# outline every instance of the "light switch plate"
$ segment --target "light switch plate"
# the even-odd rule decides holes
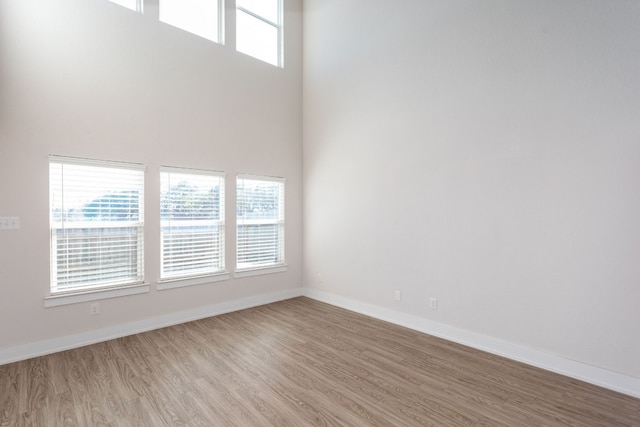
[[[20,229],[20,218],[18,217],[0,217],[0,229],[5,230]]]

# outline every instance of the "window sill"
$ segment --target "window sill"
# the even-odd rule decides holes
[[[198,276],[189,278],[185,278],[165,279],[158,282],[157,287],[158,291],[178,288],[198,285],[221,281],[228,280],[231,275],[227,272],[223,272],[204,276]]]
[[[281,264],[273,266],[268,266],[248,269],[236,270],[234,274],[234,278],[238,278],[254,276],[259,275],[269,274],[283,272],[287,271],[289,265],[285,264]]]
[[[146,293],[150,292],[150,285],[146,284],[137,284],[139,285],[134,285],[116,288],[101,289],[67,294],[53,295],[44,298],[44,302],[45,308],[79,303],[132,295]]]

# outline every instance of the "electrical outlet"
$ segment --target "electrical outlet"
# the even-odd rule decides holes
[[[90,306],[89,310],[89,314],[92,315],[96,315],[100,313],[100,303],[92,303]]]
[[[401,291],[399,290],[395,290],[394,293],[394,297],[396,301],[401,301]]]
[[[437,310],[438,308],[438,302],[437,298],[433,297],[430,297],[429,300],[429,306],[431,310]]]

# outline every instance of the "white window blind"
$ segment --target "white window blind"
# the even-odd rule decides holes
[[[284,211],[284,179],[280,178],[245,176],[241,175],[237,177],[237,270],[267,267],[284,264],[284,228],[285,224]]]
[[[139,164],[120,163],[50,156],[50,236],[51,268],[51,293],[55,294],[142,283],[143,279],[144,175],[144,166]]]
[[[224,174],[216,172],[200,171],[163,167],[161,171],[161,278],[166,280],[213,274],[224,270]]]
[[[236,0],[236,50],[276,66],[282,66],[282,0]]]

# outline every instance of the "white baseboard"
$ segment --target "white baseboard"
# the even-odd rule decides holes
[[[82,333],[34,343],[25,344],[0,350],[0,365],[40,356],[131,335],[209,317],[302,296],[303,292],[302,287],[270,294],[259,295],[221,303],[192,310],[170,314],[153,318]]]
[[[200,319],[298,297],[303,296],[425,333],[554,372],[635,397],[640,398],[640,379],[613,372],[608,370],[529,348],[488,336],[450,326],[417,316],[411,315],[365,303],[333,294],[310,289],[298,288],[271,294],[254,296],[226,302],[188,311],[170,314],[140,321],[34,343],[25,344],[0,350],[0,365],[14,362],[148,331]]]
[[[411,315],[365,303],[333,294],[306,288],[303,296],[398,325],[494,354],[557,373],[638,398],[640,398],[640,379],[547,353],[485,335],[465,330],[447,325],[417,316]]]

